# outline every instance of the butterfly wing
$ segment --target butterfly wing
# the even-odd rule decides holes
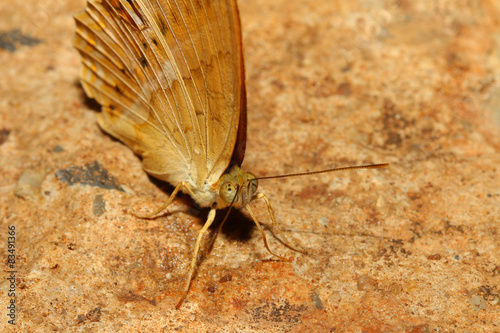
[[[76,15],[77,30],[74,43],[82,57],[81,82],[86,93],[102,105],[102,111],[97,120],[104,130],[122,141],[143,157],[143,166],[146,171],[156,177],[176,185],[181,181],[189,181],[193,187],[216,183],[232,159],[241,164],[244,155],[246,130],[246,104],[244,74],[239,17],[235,0],[88,0],[85,11]]]

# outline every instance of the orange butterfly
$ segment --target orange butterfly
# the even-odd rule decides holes
[[[195,270],[201,238],[215,219],[216,210],[227,207],[246,208],[258,227],[268,251],[285,260],[269,249],[265,235],[248,202],[260,198],[265,200],[273,223],[286,243],[289,244],[278,226],[268,199],[263,193],[256,194],[258,183],[254,175],[239,169],[244,157],[246,138],[246,103],[245,80],[240,22],[236,0],[88,0],[85,11],[75,16],[77,28],[74,44],[82,56],[81,83],[88,97],[96,99],[103,108],[97,120],[102,129],[122,141],[142,157],[143,169],[151,175],[174,185],[175,189],[164,206],[149,216],[155,216],[169,205],[180,190],[190,195],[200,206],[211,208],[206,222],[198,235],[183,296],[176,307],[179,307],[186,296]],[[379,167],[383,165],[341,168],[343,169]]]

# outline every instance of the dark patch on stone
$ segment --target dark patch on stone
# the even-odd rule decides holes
[[[99,307],[96,308],[92,310],[87,313],[86,318],[91,322],[99,322],[100,320],[101,315],[101,311]]]
[[[263,306],[254,308],[250,310],[254,320],[261,321],[259,320],[274,322],[294,323],[298,323],[301,319],[301,312],[307,310],[307,306],[303,305],[298,306],[294,305],[291,305],[288,301],[284,301],[283,305],[278,305],[273,302],[272,303],[266,302]]]
[[[5,128],[1,128],[3,129],[0,129],[0,145],[4,143],[7,139],[10,134],[11,131]]]
[[[156,306],[156,302],[154,299],[150,300],[144,297],[145,296],[138,295],[132,292],[133,291],[129,291],[124,293],[116,296],[121,301],[126,303],[133,302],[133,303],[140,302],[146,302],[154,306]]]
[[[20,29],[16,29],[0,33],[0,48],[12,52],[17,52],[17,45],[33,46],[42,43],[40,39],[29,36],[23,34]]]
[[[59,145],[56,145],[52,150],[52,152],[59,153],[59,152],[63,152],[64,150],[63,146]]]
[[[100,166],[96,160],[92,163],[89,163],[82,167],[75,166],[71,166],[65,169],[61,169],[56,172],[56,177],[61,181],[71,186],[78,184],[88,185],[105,189],[112,189],[124,192],[120,185],[114,177],[108,173],[108,171]]]

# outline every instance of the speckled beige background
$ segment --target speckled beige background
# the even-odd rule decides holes
[[[79,56],[71,45],[74,28],[72,14],[84,8],[84,1],[18,0],[0,4],[0,256],[7,277],[7,227],[16,226],[16,327],[7,324],[8,282],[3,277],[0,286],[0,332],[389,332],[498,332],[500,328],[500,85],[500,3],[496,1],[422,1],[240,0],[247,73],[249,135],[244,168],[262,176],[357,164],[390,162],[391,168],[260,182],[260,188],[270,199],[288,239],[308,252],[307,256],[287,249],[268,232],[273,250],[296,259],[291,263],[279,261],[268,254],[245,212],[234,213],[212,252],[202,263],[187,300],[179,311],[173,308],[181,292],[196,234],[206,218],[207,210],[199,210],[186,195],[175,201],[169,215],[153,220],[141,220],[129,215],[130,210],[147,212],[166,200],[171,188],[148,177],[141,169],[140,161],[127,147],[105,134],[96,126],[96,109],[86,101],[78,82]],[[72,167],[84,169],[97,162],[125,191],[80,184],[69,185],[55,174]],[[252,205],[263,223],[270,225],[265,205],[258,201]]]

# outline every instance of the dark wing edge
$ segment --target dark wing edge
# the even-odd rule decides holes
[[[247,126],[247,108],[246,89],[245,68],[243,50],[242,36],[241,25],[241,21],[240,17],[239,10],[236,4],[236,0],[233,0],[235,13],[237,34],[239,36],[238,40],[239,44],[241,69],[240,76],[241,83],[240,108],[240,113],[237,136],[231,160],[236,162],[240,166],[243,162],[246,148]]]

